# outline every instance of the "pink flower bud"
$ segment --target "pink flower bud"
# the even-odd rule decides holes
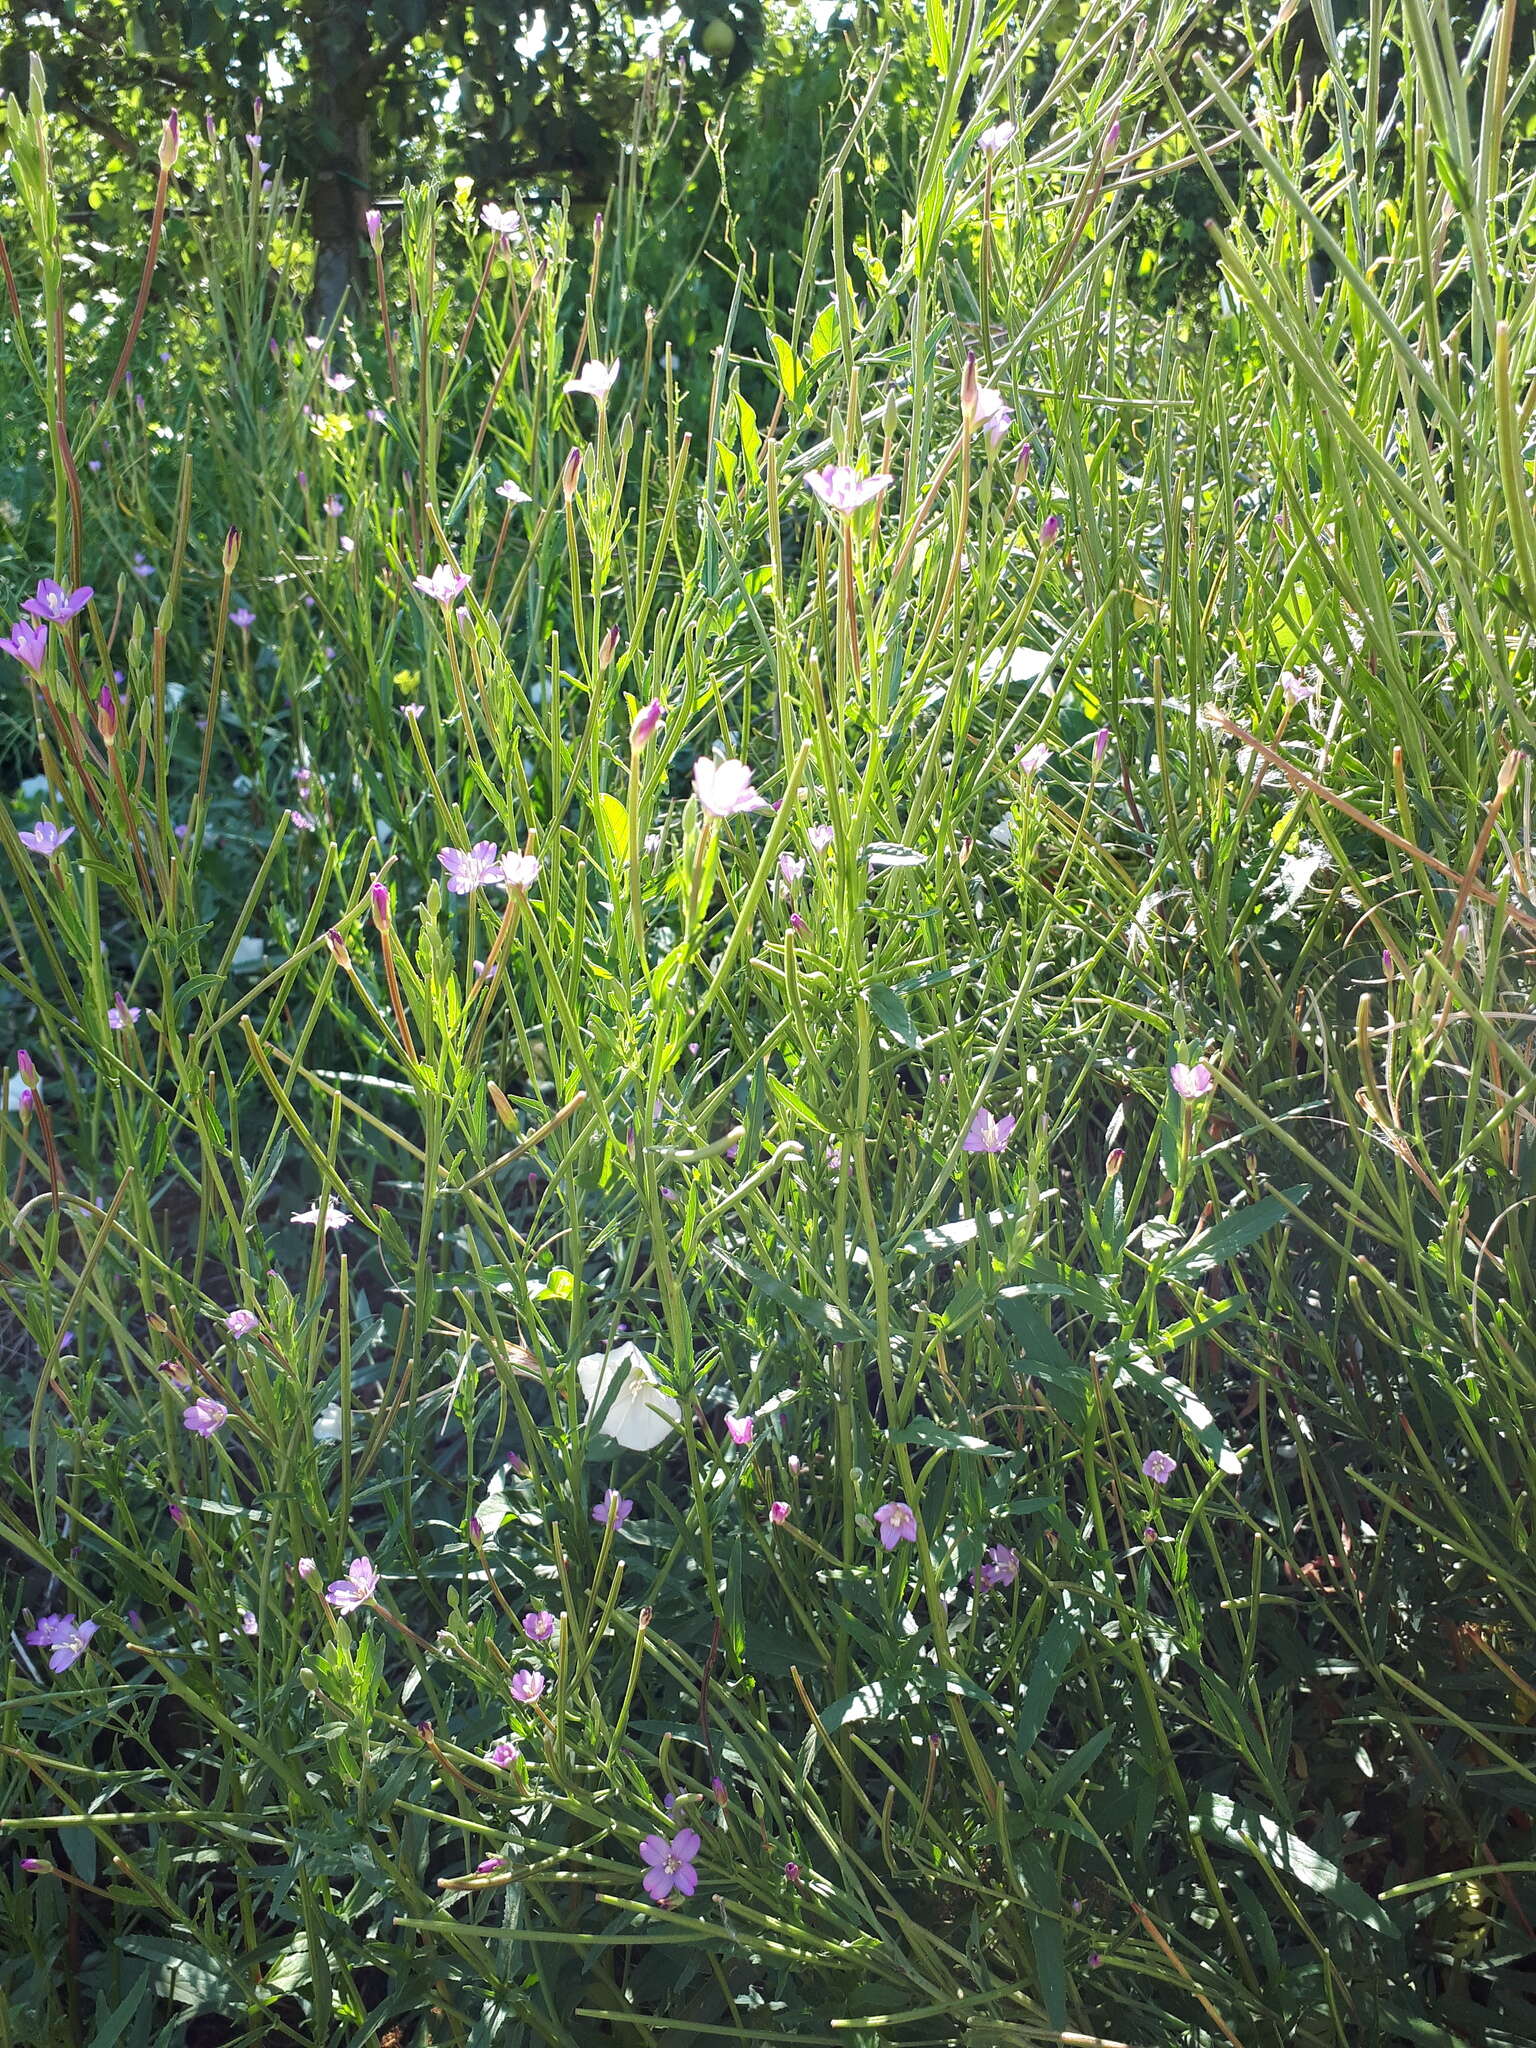
[[[173,110],[164,124],[159,153],[159,161],[162,171],[169,173],[176,162],[180,144],[179,114]]]
[[[383,236],[383,227],[381,213],[377,208],[370,208],[365,213],[365,228],[372,247],[376,252],[381,248]]]
[[[664,715],[664,709],[660,700],[654,698],[637,713],[632,723],[630,734],[630,745],[633,752],[639,752],[647,745],[654,735]]]
[[[381,881],[375,880],[370,887],[370,900],[373,919],[378,930],[383,931],[389,926],[391,908],[388,887]]]
[[[582,465],[582,450],[578,447],[572,447],[563,468],[562,477],[562,491],[568,502],[575,496]]]
[[[1043,522],[1040,533],[1041,542],[1045,545],[1053,544],[1061,535],[1062,522],[1058,515],[1051,514]]]

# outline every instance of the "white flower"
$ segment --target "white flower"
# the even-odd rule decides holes
[[[617,358],[610,364],[594,358],[587,362],[577,377],[567,381],[563,387],[566,393],[593,397],[600,405],[605,403],[620,374],[621,363]]]
[[[588,1355],[577,1362],[577,1376],[586,1401],[588,1425],[597,1425],[606,1436],[625,1449],[644,1451],[655,1449],[679,1426],[683,1415],[679,1403],[661,1387],[651,1363],[634,1343],[625,1343],[609,1351]]]
[[[327,1198],[323,1214],[318,1204],[299,1212],[294,1212],[290,1219],[293,1223],[314,1226],[321,1226],[327,1231],[340,1229],[352,1221],[350,1214]]]

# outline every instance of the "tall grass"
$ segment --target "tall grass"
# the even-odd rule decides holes
[[[928,7],[935,101],[901,236],[849,259],[842,195],[881,148],[878,66],[855,92],[790,291],[740,277],[771,350],[693,365],[687,393],[622,285],[644,214],[608,222],[584,277],[562,218],[492,235],[466,198],[410,191],[381,234],[377,317],[309,345],[291,288],[290,197],[239,142],[198,156],[199,219],[170,207],[144,314],[91,304],[52,214],[42,99],[10,110],[8,414],[53,478],[8,529],[7,620],[40,574],[95,588],[32,674],[9,664],[41,789],[3,814],[6,1039],[29,1050],[0,1120],[5,1300],[15,1324],[0,1523],[14,1560],[0,1772],[6,2026],[36,2041],[590,2043],[1513,2043],[1529,2039],[1533,1662],[1529,982],[1532,256],[1512,4],[1463,52],[1440,5],[1382,9],[1298,117],[1278,26],[1165,145],[1251,165],[1211,322],[1152,320],[1127,289],[1123,247],[1189,22],[1089,9],[1041,103],[1021,99],[1008,11]],[[653,1365],[651,1450],[578,1368],[629,1342]],[[822,508],[806,477],[836,462],[891,483],[851,517]],[[487,843],[538,863],[462,895],[439,857]],[[711,814],[714,761],[745,762],[764,807]],[[698,1878],[658,1903],[641,1884],[657,1836]],[[98,1624],[63,1670],[37,1620]],[[358,1556],[381,1575],[370,1600],[326,1596]],[[19,840],[41,812],[73,835],[52,855]],[[611,393],[569,392],[585,361],[617,362]]]

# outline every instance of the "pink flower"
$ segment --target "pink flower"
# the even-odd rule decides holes
[[[376,252],[381,248],[383,236],[382,216],[378,208],[370,208],[365,211],[364,219],[365,229],[372,247]]]
[[[641,709],[633,720],[630,732],[631,751],[639,752],[650,742],[664,716],[664,708],[660,700],[654,698]]]
[[[41,1617],[35,1627],[27,1632],[25,1640],[29,1646],[45,1648],[51,1651],[48,1660],[49,1669],[56,1674],[68,1670],[85,1652],[99,1625],[94,1620],[78,1624],[73,1613]]]
[[[468,585],[469,577],[447,564],[440,564],[428,575],[418,574],[413,580],[413,587],[423,595],[445,605],[451,604]]]
[[[609,394],[618,380],[622,368],[618,358],[611,363],[605,363],[597,359],[591,359],[583,367],[578,375],[564,384],[566,394],[590,396],[601,406],[605,405]]]
[[[326,1601],[343,1614],[349,1614],[372,1601],[379,1582],[379,1574],[367,1555],[360,1555],[351,1561],[345,1577],[329,1584],[326,1590]]]
[[[485,1754],[485,1762],[496,1769],[509,1769],[521,1760],[519,1751],[514,1741],[509,1735],[494,1741]]]
[[[805,480],[809,488],[826,509],[839,516],[849,517],[878,500],[896,479],[890,474],[882,473],[866,477],[857,469],[845,464],[831,464],[821,470],[808,473]]]
[[[974,425],[982,429],[992,449],[998,447],[1013,423],[1014,415],[999,389],[979,384],[976,391]]]
[[[532,887],[540,872],[540,860],[534,855],[508,853],[501,861],[501,881],[507,889],[525,892]]]
[[[789,1518],[790,1510],[789,1503],[781,1500],[776,1500],[770,1504],[768,1519],[771,1527],[782,1527]]]
[[[516,1671],[511,1677],[509,1688],[513,1699],[521,1704],[532,1704],[540,1698],[546,1687],[546,1679],[541,1672],[527,1668]]]
[[[614,1489],[609,1489],[592,1510],[592,1520],[602,1525],[622,1526],[633,1511],[635,1503],[630,1499],[624,1498]]]
[[[71,826],[61,826],[50,820],[43,819],[30,829],[18,831],[18,839],[28,850],[41,857],[51,859],[74,834],[75,828]]]
[[[746,763],[735,759],[713,760],[701,756],[694,764],[693,777],[694,792],[703,810],[711,816],[722,819],[736,814],[769,808],[767,802],[753,787],[752,771]]]
[[[530,494],[520,488],[516,482],[510,479],[506,479],[496,487],[496,494],[513,505],[531,503]]]
[[[1011,1587],[1017,1578],[1019,1561],[1015,1550],[1005,1545],[993,1545],[987,1551],[976,1575],[982,1588]]]
[[[1049,545],[1054,543],[1060,536],[1062,529],[1062,522],[1059,516],[1051,514],[1042,523],[1040,534],[1042,544]]]
[[[725,1426],[731,1441],[739,1447],[749,1447],[753,1440],[755,1425],[755,1417],[750,1413],[741,1416],[731,1411],[725,1417]]]
[[[72,589],[51,579],[43,579],[38,582],[35,595],[23,601],[22,610],[47,624],[59,624],[75,617],[91,599],[94,591],[88,585]]]
[[[480,217],[483,224],[493,233],[504,237],[519,233],[523,226],[522,216],[514,210],[488,202],[482,206]]]
[[[48,629],[46,625],[34,625],[25,620],[19,620],[8,635],[0,638],[0,650],[11,655],[34,673],[41,673],[48,643]]]
[[[505,875],[499,856],[499,850],[495,842],[481,841],[468,849],[444,848],[438,854],[439,863],[447,873],[449,893],[467,896],[484,887],[505,885]]]
[[[1213,1093],[1215,1084],[1212,1072],[1205,1063],[1201,1062],[1192,1066],[1176,1062],[1170,1069],[1170,1078],[1175,1092],[1185,1101],[1195,1101]]]
[[[182,1425],[190,1432],[210,1440],[227,1421],[229,1411],[225,1405],[207,1396],[201,1396],[183,1410]]]
[[[141,1007],[126,1005],[119,995],[109,1007],[106,1014],[109,1027],[114,1030],[120,1031],[137,1022],[142,1014]]]
[[[531,1610],[523,1616],[522,1624],[525,1636],[535,1642],[547,1642],[554,1636],[558,1620],[553,1613],[545,1610]]]
[[[649,1835],[639,1843],[639,1854],[646,1867],[643,1879],[644,1889],[655,1902],[662,1903],[674,1890],[684,1898],[692,1896],[697,1886],[697,1873],[693,1863],[702,1846],[700,1835],[692,1829],[683,1829],[670,1842],[658,1834]]]
[[[1177,1468],[1177,1461],[1163,1450],[1154,1450],[1143,1460],[1141,1468],[1143,1474],[1156,1485],[1165,1487]]]
[[[829,824],[819,824],[811,827],[808,833],[808,841],[813,852],[819,853],[824,851],[832,845],[835,839],[835,829]]]
[[[984,129],[977,137],[976,146],[986,157],[994,158],[1011,144],[1018,132],[1016,124],[1010,119],[1005,119]]]
[[[979,1109],[963,1141],[963,1149],[970,1154],[1000,1154],[1005,1150],[1016,1126],[1016,1118],[1011,1113],[998,1120],[985,1107]]]
[[[230,623],[242,631],[249,630],[256,622],[256,614],[248,607],[242,606],[237,608],[230,613]]]
[[[909,1504],[900,1501],[886,1503],[875,1511],[874,1519],[879,1528],[881,1544],[888,1551],[894,1550],[902,1541],[916,1543],[918,1533],[915,1512]]]
[[[257,1618],[252,1610],[242,1610],[241,1621],[243,1632],[249,1636],[254,1637],[258,1634],[258,1625]]]
[[[300,1577],[306,1579],[314,1577],[318,1574],[318,1567],[314,1558],[303,1554],[296,1560],[296,1568]]]
[[[252,1335],[259,1326],[259,1316],[254,1312],[244,1308],[233,1310],[224,1320],[224,1325],[230,1336],[238,1340]]]

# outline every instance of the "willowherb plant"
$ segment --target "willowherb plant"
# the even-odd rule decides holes
[[[1448,14],[1417,1],[1333,59],[1331,155],[1287,123],[1283,22],[1232,82],[1182,59],[1187,20],[1088,8],[1047,84],[1020,77],[1034,29],[968,4],[927,10],[934,101],[901,235],[846,250],[841,180],[879,126],[879,68],[833,155],[791,300],[741,274],[767,352],[725,345],[687,396],[618,285],[643,221],[609,222],[582,275],[568,225],[418,188],[371,235],[379,305],[330,335],[304,335],[288,280],[287,193],[244,142],[199,150],[196,234],[162,171],[141,289],[110,335],[72,338],[41,88],[9,111],[11,348],[52,477],[52,555],[26,563],[2,644],[40,779],[4,819],[8,1092],[0,1127],[5,1299],[17,1333],[0,1524],[14,1561],[0,1819],[16,1842],[0,1994],[44,2039],[169,2039],[179,2013],[221,2014],[231,2040],[759,2040],[1340,2042],[1521,2038],[1531,1632],[1523,980],[1528,907],[1526,284],[1512,7],[1459,69]],[[1220,222],[1229,297],[1207,332],[1147,315],[1125,289],[1124,230],[1159,161],[1212,157],[1211,107],[1262,202]],[[1407,55],[1390,107],[1381,82],[1389,25]]]

